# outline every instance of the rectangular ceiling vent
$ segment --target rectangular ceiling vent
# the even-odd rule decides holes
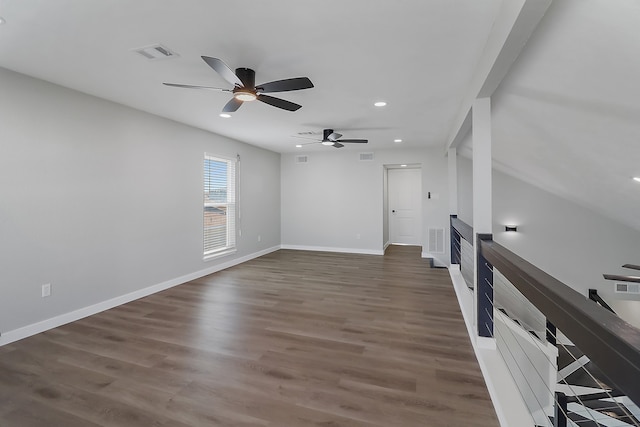
[[[180,56],[177,53],[164,46],[160,44],[155,44],[157,45],[153,45],[135,49],[133,51],[144,57],[149,60],[154,60],[171,58]]]
[[[372,152],[368,152],[366,153],[359,153],[359,161],[373,161],[374,159],[374,153]]]
[[[615,292],[617,293],[636,294],[640,294],[640,284],[622,283],[615,283]]]
[[[296,155],[295,158],[295,163],[308,163],[309,160],[307,155]]]

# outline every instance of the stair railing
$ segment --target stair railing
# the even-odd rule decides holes
[[[555,426],[640,426],[640,410],[633,402],[640,402],[640,331],[615,315],[601,298],[595,303],[492,240],[492,236],[478,234],[477,322],[478,334],[495,338],[496,346],[512,373],[523,397],[528,404],[537,424]],[[572,383],[572,376],[584,377],[597,385],[588,389]],[[463,239],[464,227],[452,216],[451,225]],[[559,350],[566,365],[557,372]],[[558,377],[550,379],[550,373]]]
[[[589,289],[588,291],[588,295],[589,299],[597,303],[604,308],[614,314],[616,314],[615,312],[598,293],[596,289]]]
[[[451,215],[450,220],[451,264],[456,264],[460,266],[461,273],[469,289],[473,289],[474,284],[473,277],[474,266],[473,253],[473,239],[474,233],[472,227],[457,218],[457,215]]]

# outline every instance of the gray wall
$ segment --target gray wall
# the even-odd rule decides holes
[[[280,155],[25,76],[0,68],[0,130],[0,329],[3,333],[133,292],[280,245]],[[204,152],[227,156],[241,155],[240,199],[242,214],[236,254],[207,262],[202,261],[202,165]],[[43,283],[52,283],[52,296],[40,298]]]
[[[623,274],[633,274],[632,270],[621,269],[621,265],[627,263],[640,264],[640,232],[609,219],[584,207],[559,197],[494,169],[493,174],[493,226],[494,240],[586,296],[590,287],[596,289],[621,317],[640,328],[640,298],[620,295],[613,292],[613,282],[603,280],[602,273]],[[460,157],[458,163],[459,205],[459,217],[471,225],[472,216],[471,195],[471,161]],[[506,233],[503,228],[507,224],[518,225],[518,233]]]
[[[307,153],[309,161],[301,164],[295,162],[295,154],[283,154],[281,160],[282,188],[282,242],[284,246],[376,253],[381,252],[388,236],[388,231],[385,227],[384,205],[384,165],[395,164],[422,164],[423,254],[426,250],[426,233],[428,227],[448,228],[447,160],[440,149],[420,149],[380,150],[375,152],[373,161],[359,162],[359,152],[330,150]],[[447,264],[448,252],[444,254],[434,254],[442,264]],[[439,198],[426,199],[428,191]]]

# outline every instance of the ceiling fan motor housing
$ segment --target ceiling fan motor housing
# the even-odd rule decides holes
[[[251,69],[247,68],[237,68],[235,71],[236,76],[238,77],[243,84],[245,89],[251,90],[255,89],[255,71]]]

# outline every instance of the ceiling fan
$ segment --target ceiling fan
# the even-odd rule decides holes
[[[322,140],[317,140],[311,143],[303,144],[301,145],[307,145],[311,144],[320,143],[327,146],[332,146],[335,148],[343,148],[345,143],[368,143],[368,140],[364,139],[339,139],[344,135],[334,132],[334,129],[323,129],[323,136]]]
[[[193,89],[201,89],[228,92],[232,93],[233,97],[223,108],[223,113],[229,113],[237,111],[240,106],[245,102],[257,100],[275,107],[290,111],[295,111],[302,107],[301,105],[279,98],[263,94],[266,93],[292,91],[313,88],[314,86],[308,77],[300,77],[274,81],[257,85],[255,83],[255,71],[248,68],[236,68],[235,73],[220,59],[206,56],[202,56],[202,59],[225,80],[233,85],[232,89],[203,86],[189,85],[169,83],[162,83],[165,85],[175,87]]]

